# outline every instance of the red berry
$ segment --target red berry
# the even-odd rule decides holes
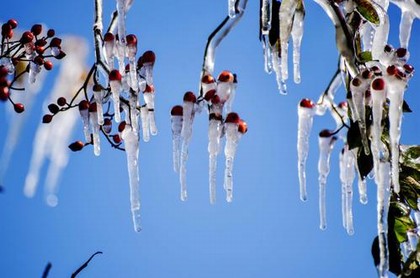
[[[228,114],[225,120],[226,123],[232,123],[239,124],[240,122],[240,118],[238,114],[234,112],[232,112]]]
[[[102,126],[105,133],[107,133],[107,134],[111,132],[112,128],[112,122],[110,118],[105,118],[104,121],[103,126]]]
[[[107,32],[104,36],[104,41],[106,42],[110,42],[115,40],[115,36],[110,32]]]
[[[4,23],[2,26],[2,33],[1,33],[3,37],[9,38],[9,39],[13,37],[13,30],[12,26],[8,23]]]
[[[212,104],[219,104],[220,102],[221,101],[219,96],[218,95],[214,95],[211,100]]]
[[[343,101],[339,103],[338,106],[339,108],[343,109],[347,109],[348,105],[347,101]]]
[[[59,112],[59,108],[58,105],[57,105],[53,103],[49,104],[48,107],[49,111],[53,114],[55,114]]]
[[[96,92],[100,92],[104,89],[102,85],[98,84],[94,84],[92,88],[93,91]]]
[[[415,68],[411,65],[407,64],[406,63],[403,67],[406,73],[409,74],[413,73],[414,69]]]
[[[171,110],[171,115],[174,116],[182,116],[183,114],[183,107],[179,105],[174,106]]]
[[[63,106],[67,104],[65,103],[67,103],[66,98],[62,97],[60,97],[57,99],[57,103],[59,106]]]
[[[312,102],[313,101],[307,98],[305,98],[301,100],[299,104],[300,107],[308,108],[312,108],[316,105]]]
[[[20,113],[24,112],[24,105],[21,103],[15,103],[14,105],[14,109],[16,113]]]
[[[121,73],[117,70],[115,69],[111,71],[109,75],[109,80],[112,81],[121,81],[122,79]]]
[[[44,61],[43,57],[38,55],[39,56],[36,56],[33,60],[34,63],[38,65],[43,65],[44,63]]]
[[[248,127],[246,122],[242,120],[240,120],[239,123],[238,127],[238,131],[243,134],[244,134],[248,131]]]
[[[154,93],[155,89],[154,91],[154,86],[153,85],[149,85],[147,84],[145,89],[145,93]]]
[[[395,75],[397,73],[398,69],[393,65],[389,66],[386,70],[389,75]]]
[[[215,82],[215,81],[212,75],[211,74],[207,74],[203,76],[201,80],[202,83],[206,84],[210,84]]]
[[[377,76],[382,74],[382,73],[379,67],[375,66],[373,66],[372,68],[371,66],[371,70],[376,76],[377,74]]]
[[[353,86],[357,87],[361,85],[362,82],[361,81],[359,78],[355,77],[352,81]]]
[[[212,120],[222,121],[223,119],[221,114],[211,113],[209,115],[209,121]]]
[[[5,66],[1,65],[3,66],[0,66],[0,78],[3,78],[7,76],[8,74],[8,70]]]
[[[38,39],[37,41],[36,39],[35,46],[42,46],[42,47],[46,45],[47,45],[47,41],[44,39]]]
[[[34,24],[31,29],[31,32],[36,36],[40,35],[42,31],[42,25],[40,24]]]
[[[220,73],[218,77],[218,81],[223,82],[232,82],[234,81],[234,77],[232,73],[229,71],[225,70]]]
[[[84,100],[80,101],[78,105],[79,109],[79,111],[81,111],[88,110],[89,108],[89,102],[87,100]]]
[[[9,19],[7,23],[13,28],[11,29],[15,29],[16,28],[18,24],[17,20],[13,19]]]
[[[373,75],[371,71],[366,69],[366,71],[365,69],[362,73],[362,77],[365,79],[368,79],[372,77],[372,75]]]
[[[119,132],[123,132],[126,126],[126,121],[123,121],[119,123],[118,130]]]
[[[53,63],[50,61],[45,61],[44,64],[44,68],[49,71],[50,70],[53,68]]]
[[[44,47],[40,46],[35,46],[35,51],[38,53],[36,54],[43,55],[45,50]]]
[[[50,47],[59,47],[60,49],[62,40],[59,38],[55,37],[51,39],[50,43]]]
[[[407,52],[407,49],[405,48],[398,48],[396,51],[396,53],[397,57],[402,58],[405,56],[406,56]]]
[[[7,101],[9,97],[10,93],[9,95],[9,88],[6,86],[0,86],[0,100],[3,101]]]
[[[121,143],[122,139],[121,138],[118,134],[114,134],[112,137],[112,138],[115,144],[116,143],[117,144]]]
[[[68,146],[73,152],[74,152],[82,150],[84,146],[84,143],[80,141],[76,141],[72,143]]]
[[[137,38],[134,34],[130,34],[126,36],[126,41],[128,46],[137,46]]]
[[[188,102],[190,102],[195,103],[196,101],[196,97],[193,92],[189,91],[184,94],[183,101]]]
[[[89,112],[97,112],[97,106],[96,102],[92,102],[94,103],[90,103],[89,108]]]
[[[141,56],[143,64],[148,63],[154,64],[156,59],[156,56],[154,52],[150,50],[149,50],[145,52],[144,52],[142,56]]]
[[[55,30],[53,29],[49,29],[47,32],[47,37],[49,37],[50,38],[55,36]]]
[[[384,47],[384,51],[388,53],[391,53],[389,52],[393,51],[393,47],[391,45],[388,44]]]
[[[31,31],[27,31],[23,33],[21,38],[20,41],[21,43],[25,44],[33,41],[34,37],[33,33],[29,32]]]
[[[372,89],[375,90],[379,91],[383,90],[385,86],[385,82],[384,79],[380,78],[377,78],[373,80],[371,84]]]
[[[43,116],[42,123],[45,123],[46,124],[51,122],[53,118],[53,115],[49,114],[46,114]]]
[[[212,90],[207,91],[205,94],[204,98],[206,101],[210,101],[215,95],[216,94],[216,90],[212,89]]]
[[[327,129],[322,130],[319,134],[319,137],[324,137],[322,138],[331,137],[333,134],[333,132]]]

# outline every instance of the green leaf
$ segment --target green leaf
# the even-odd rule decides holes
[[[412,209],[417,210],[418,210],[417,201],[420,196],[419,195],[417,190],[415,189],[420,189],[420,184],[415,180],[412,177],[408,176],[408,177],[400,178],[400,183],[401,187],[400,194],[399,194],[401,199],[406,201],[404,202],[409,205]]]
[[[394,230],[394,231],[398,241],[401,243],[407,241],[407,231],[415,228],[416,226],[415,224],[409,216],[404,216],[396,218],[395,217]]]
[[[359,54],[359,56],[360,62],[365,63],[371,61],[372,61],[372,55],[371,51],[364,51]]]
[[[379,15],[374,6],[370,0],[355,0],[357,10],[361,15],[363,17],[368,21],[376,25],[379,25],[380,23]]]

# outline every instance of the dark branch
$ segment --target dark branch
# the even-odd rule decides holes
[[[71,278],[75,278],[81,271],[87,267],[90,262],[94,257],[95,256],[98,254],[102,254],[102,252],[100,251],[95,252],[83,265],[81,265],[71,276]]]

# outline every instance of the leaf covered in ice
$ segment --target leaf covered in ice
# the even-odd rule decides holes
[[[394,227],[394,231],[398,241],[401,243],[407,241],[407,231],[408,231],[415,228],[416,226],[412,219],[408,216],[400,216],[402,217],[397,217],[395,218]]]
[[[356,0],[355,2],[357,7],[356,8],[357,10],[361,15],[363,17],[370,22],[376,25],[380,25],[380,21],[379,16],[374,6],[371,1],[372,0]]]

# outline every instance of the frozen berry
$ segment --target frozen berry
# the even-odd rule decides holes
[[[76,141],[72,143],[68,146],[73,152],[74,152],[82,150],[84,146],[84,143],[80,141]]]
[[[112,81],[121,81],[122,79],[121,73],[117,70],[116,69],[112,70],[109,74],[109,80]]]
[[[183,100],[186,102],[190,102],[195,103],[196,101],[196,97],[193,92],[189,91],[190,92],[186,92],[184,95]]]
[[[14,105],[14,109],[16,113],[20,113],[24,112],[25,108],[24,110],[24,105],[21,103],[15,103]]]
[[[305,98],[301,100],[299,104],[300,107],[309,108],[313,108],[315,104],[312,102],[313,101],[307,98]]]
[[[183,114],[183,107],[179,105],[174,106],[171,110],[171,115],[174,116],[182,116]]]
[[[49,114],[45,114],[42,119],[42,123],[45,123],[46,124],[51,122],[53,118],[53,115]]]
[[[379,91],[383,90],[385,86],[385,82],[384,79],[380,78],[377,78],[373,80],[371,84],[372,89]]]
[[[239,124],[240,120],[240,118],[238,114],[234,112],[232,112],[228,114],[225,120],[226,123],[232,123]]]
[[[234,81],[234,77],[232,73],[229,71],[225,70],[220,73],[218,77],[218,81],[223,82],[232,82]]]

